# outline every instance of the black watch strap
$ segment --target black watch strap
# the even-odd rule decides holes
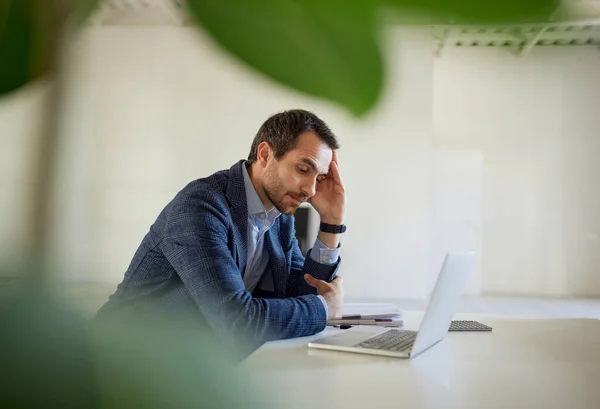
[[[322,222],[320,224],[320,230],[327,233],[332,233],[337,234],[344,233],[346,230],[346,225],[337,225],[329,224]]]

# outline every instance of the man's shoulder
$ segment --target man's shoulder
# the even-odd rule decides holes
[[[199,199],[220,202],[226,199],[226,190],[229,177],[229,170],[220,170],[208,176],[191,181],[178,192],[173,201],[184,201],[194,199]]]
[[[219,170],[208,176],[191,181],[182,189],[178,192],[170,204],[180,204],[192,201],[195,202],[201,201],[220,207],[226,208],[245,199],[245,193],[242,173],[242,169],[244,161],[242,160],[237,162],[228,169]]]

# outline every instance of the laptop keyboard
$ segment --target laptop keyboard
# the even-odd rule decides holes
[[[416,332],[392,329],[382,333],[374,337],[368,339],[358,344],[354,345],[356,347],[396,351],[402,351],[412,346],[416,337]]]

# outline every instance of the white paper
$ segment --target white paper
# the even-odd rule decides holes
[[[402,312],[396,305],[389,303],[345,303],[342,308],[342,318],[357,318],[366,319],[387,318],[391,318],[391,317],[400,319],[402,316]]]

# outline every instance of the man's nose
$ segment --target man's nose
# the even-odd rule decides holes
[[[316,194],[316,186],[317,182],[316,177],[315,179],[311,179],[313,180],[309,182],[303,187],[303,193],[307,196],[308,200]]]

